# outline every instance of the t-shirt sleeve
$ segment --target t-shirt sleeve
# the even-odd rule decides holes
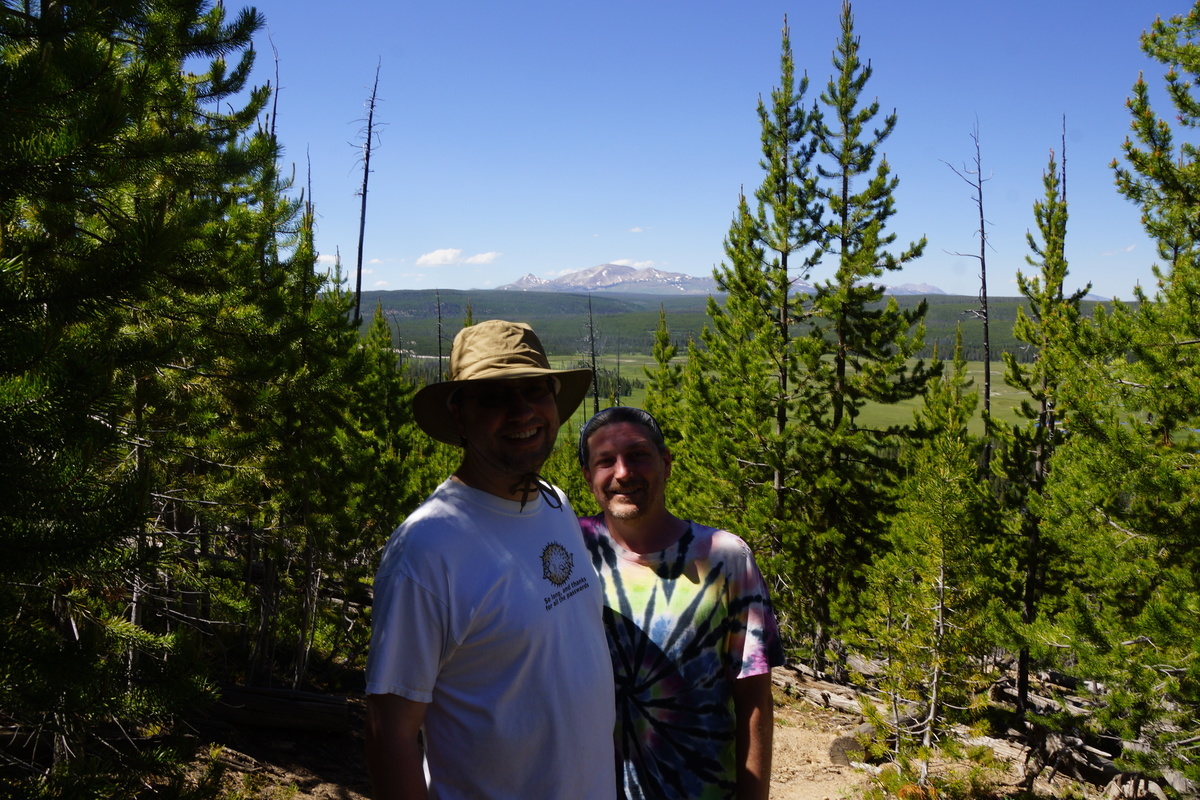
[[[745,678],[770,672],[771,668],[782,665],[785,660],[777,623],[767,586],[748,546],[741,539],[736,539],[738,554],[731,565],[734,593],[733,604],[738,609],[739,624],[735,626],[734,640],[730,644],[730,650],[734,655],[734,678]]]
[[[394,694],[417,702],[428,703],[432,701],[434,687],[442,664],[453,647],[449,609],[433,590],[410,577],[402,568],[377,577],[372,607],[372,638],[368,656],[366,694]]]

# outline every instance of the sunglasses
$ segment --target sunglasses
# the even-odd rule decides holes
[[[509,407],[518,396],[525,402],[531,404],[539,403],[557,394],[559,386],[556,378],[548,377],[544,379],[525,382],[517,381],[504,381],[473,391],[463,390],[459,392],[460,399],[473,401],[481,408],[487,410],[497,410]]]

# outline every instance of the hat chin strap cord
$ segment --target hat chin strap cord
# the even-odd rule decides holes
[[[522,511],[532,495],[536,493],[541,495],[545,502],[552,508],[561,509],[562,501],[549,483],[536,472],[526,474],[515,483],[509,490],[512,494],[521,493],[520,511]]]

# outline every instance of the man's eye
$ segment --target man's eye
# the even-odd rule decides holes
[[[549,383],[539,383],[525,387],[522,391],[523,396],[528,400],[540,400],[545,398],[551,393],[551,389]]]
[[[509,395],[507,391],[485,391],[477,394],[475,398],[480,407],[487,409],[495,409],[503,407],[507,405],[509,400]]]

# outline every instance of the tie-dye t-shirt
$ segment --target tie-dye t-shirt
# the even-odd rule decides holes
[[[602,515],[580,519],[585,541],[602,584],[605,601],[604,615],[616,683],[617,721],[615,731],[618,783],[626,798],[733,798],[736,792],[736,722],[732,694],[732,680],[763,674],[784,661],[775,618],[764,582],[747,545],[733,533],[693,523],[675,545],[655,554],[636,554],[620,546],[608,535]]]

